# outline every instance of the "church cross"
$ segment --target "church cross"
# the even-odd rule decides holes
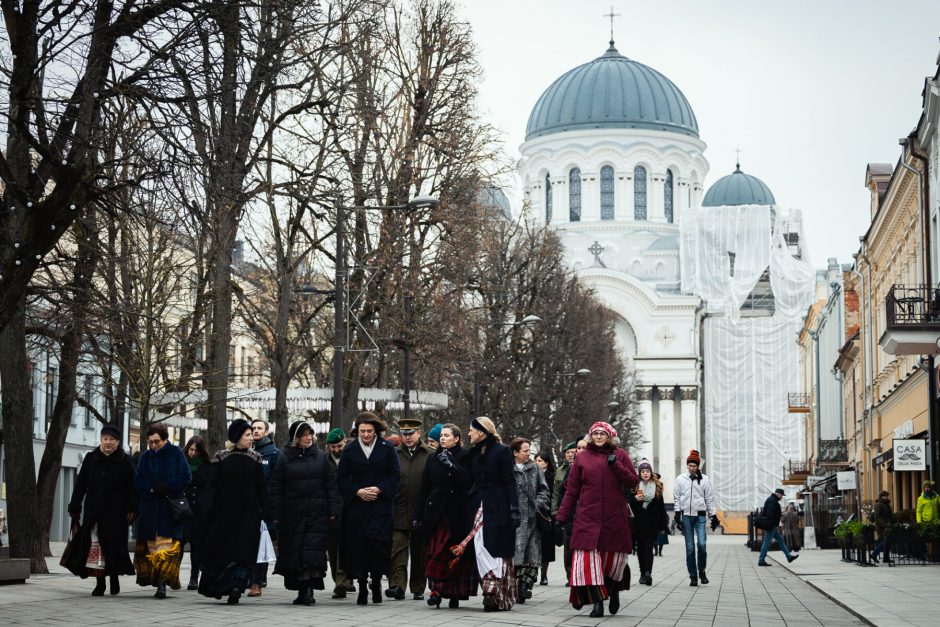
[[[740,158],[741,150],[739,147],[735,149],[736,155],[736,169],[740,171]]]
[[[595,241],[588,249],[594,256],[594,260],[595,264],[600,266],[606,268],[606,266],[600,258],[600,254],[606,249],[600,245],[598,241]]]
[[[657,341],[667,348],[677,339],[675,335],[673,335],[668,327],[665,326],[664,325],[656,336]]]
[[[614,13],[614,8],[612,5],[610,8],[610,13],[601,15],[604,17],[610,19],[610,29],[611,33],[610,38],[610,44],[613,45],[614,43],[614,19],[623,15],[619,13]]]

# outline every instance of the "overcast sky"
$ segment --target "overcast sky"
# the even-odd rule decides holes
[[[901,152],[897,141],[911,131],[919,118],[924,77],[934,75],[940,44],[940,0],[782,0],[614,0],[463,0],[464,13],[474,29],[485,74],[481,87],[481,105],[488,120],[504,132],[509,155],[518,158],[529,114],[540,94],[563,73],[604,53],[609,37],[609,20],[601,16],[614,5],[616,45],[620,52],[665,74],[683,91],[695,112],[711,169],[705,187],[734,169],[736,147],[740,147],[742,170],[764,180],[780,205],[803,211],[810,260],[819,267],[831,256],[848,263],[869,223],[869,197],[863,181],[867,162],[896,162]],[[517,188],[509,194],[517,210],[521,195]]]

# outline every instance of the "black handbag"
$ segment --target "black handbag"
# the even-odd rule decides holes
[[[164,495],[169,507],[172,518],[177,522],[186,522],[192,519],[194,515],[188,500],[184,495],[176,496]],[[153,475],[153,465],[152,458],[149,458],[149,465],[152,477]]]
[[[754,526],[760,529],[767,531],[771,529],[772,527],[768,518],[762,515],[758,515],[753,518],[753,522]]]

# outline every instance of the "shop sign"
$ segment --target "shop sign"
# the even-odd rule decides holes
[[[893,442],[893,457],[894,471],[926,471],[926,440],[922,439],[895,439]]]
[[[855,471],[836,472],[837,482],[837,488],[840,490],[853,490],[857,489],[856,482],[856,475]]]
[[[913,420],[909,420],[904,423],[895,429],[894,428],[893,437],[896,440],[910,438],[913,434]]]
[[[872,466],[875,467],[880,466],[880,465],[892,460],[893,456],[893,448],[883,452],[877,456],[872,460]]]

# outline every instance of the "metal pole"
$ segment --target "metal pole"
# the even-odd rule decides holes
[[[404,369],[403,378],[403,413],[406,420],[410,415],[411,368],[410,342],[411,304],[410,295],[404,294],[404,320],[405,336],[403,346]]]
[[[335,258],[334,299],[334,326],[333,387],[331,413],[331,428],[340,428],[345,430],[343,423],[343,404],[342,400],[343,386],[343,376],[345,341],[345,305],[344,301],[345,283],[345,255],[344,250],[345,228],[345,217],[338,193],[335,199],[336,237]]]
[[[475,372],[474,376],[473,399],[473,418],[480,417],[481,389],[479,372]]]

